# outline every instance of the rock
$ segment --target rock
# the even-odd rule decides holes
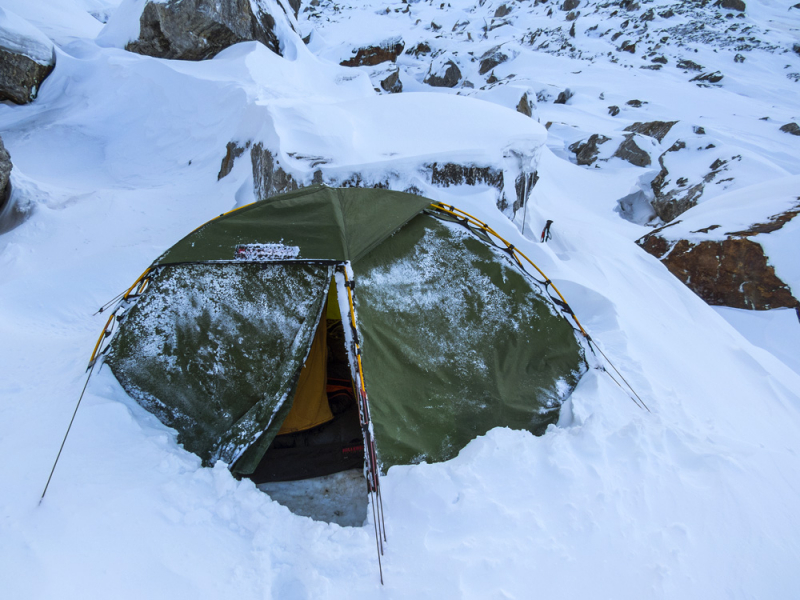
[[[0,8],[0,101],[8,100],[17,104],[25,104],[34,100],[43,81],[52,71],[55,65],[54,45],[44,34],[22,18],[11,12]]]
[[[503,4],[497,8],[494,14],[494,18],[502,18],[506,16],[511,13],[511,9],[507,4]]]
[[[744,12],[746,8],[746,3],[742,0],[718,0],[716,5],[723,9],[734,10],[741,12]]]
[[[500,46],[497,46],[484,53],[481,57],[479,69],[479,74],[482,75],[492,70],[500,64],[508,60],[508,56],[500,51]]]
[[[638,240],[637,244],[662,261],[672,273],[709,304],[747,309],[764,310],[776,308],[798,308],[800,304],[787,285],[778,278],[761,245],[749,238],[754,235],[767,233],[779,229],[800,213],[800,207],[770,218],[769,222],[756,224],[747,230],[726,233],[727,238],[723,240],[710,240],[696,243],[685,240],[669,240],[664,232],[665,226]],[[719,225],[712,225],[692,233],[707,232],[718,229]]]
[[[433,63],[423,83],[436,87],[446,87],[451,88],[456,86],[461,79],[462,75],[460,69],[452,60],[448,60],[438,66],[434,71]]]
[[[515,181],[515,188],[516,200],[512,209],[514,213],[515,213],[526,204],[534,187],[537,183],[539,179],[538,172],[531,173],[523,173],[518,176]]]
[[[576,35],[576,30],[575,23],[573,22],[570,28],[569,33],[570,37],[573,37],[573,39]],[[569,13],[572,14],[574,13]]]
[[[716,159],[708,168],[709,172],[697,180],[690,186],[688,180],[682,178],[676,181],[677,188],[671,184],[669,171],[665,163],[670,153],[678,152],[686,148],[686,142],[678,140],[665,152],[658,159],[661,170],[651,183],[653,198],[652,204],[655,212],[665,222],[671,221],[690,208],[696,205],[699,199],[704,193],[705,185],[713,181],[721,173],[728,170],[728,162],[741,159],[740,155],[727,160]]]
[[[500,80],[495,76],[493,71],[492,71],[487,79],[487,84],[493,84],[495,83]]]
[[[657,56],[651,59],[651,62],[654,63],[662,64],[666,64],[668,63],[668,59],[662,55],[663,56]]]
[[[1,213],[10,195],[10,177],[12,166],[10,156],[3,144],[2,138],[0,138],[0,211]]]
[[[676,66],[681,69],[693,71],[702,71],[704,67],[690,60],[682,59],[677,62]]]
[[[608,111],[610,116],[617,116],[620,112],[620,110],[618,106],[614,105],[608,107]]]
[[[564,91],[560,92],[558,96],[554,102],[554,104],[566,104],[569,99],[573,97],[573,94],[569,88],[566,88]]]
[[[494,187],[502,192],[503,188],[503,170],[490,167],[481,167],[473,165],[463,165],[455,163],[448,163],[440,164],[436,162],[425,166],[431,171],[431,184],[446,187],[457,185],[472,185],[485,184]]]
[[[564,0],[561,6],[561,10],[567,12],[574,10],[580,6],[581,0]]]
[[[295,19],[297,18],[299,14],[299,10],[302,4],[302,0],[288,0],[288,2],[293,11]],[[317,1],[317,5],[319,4],[318,0]]]
[[[655,12],[653,8],[651,8],[641,15],[640,20],[644,22],[651,21],[655,19]]]
[[[667,122],[663,121],[654,121],[650,122],[637,122],[625,128],[624,131],[636,133],[652,137],[661,142],[671,129],[679,121],[671,121]]]
[[[700,82],[714,84],[718,83],[724,78],[723,74],[718,71],[713,72],[701,74],[689,80],[695,83],[695,81]]]
[[[745,57],[741,54],[737,53],[734,58],[734,62],[737,63],[741,63],[745,62]]]
[[[386,78],[381,81],[380,85],[383,90],[390,93],[398,93],[402,92],[403,87],[402,83],[399,78],[399,69],[394,69]]]
[[[259,200],[263,200],[273,196],[295,190],[300,187],[293,177],[285,172],[278,164],[274,155],[259,142],[252,147],[251,154],[252,168],[254,180],[254,189],[255,197]]]
[[[697,135],[705,135],[706,133],[704,127],[700,126],[693,126],[693,132]]]
[[[222,179],[232,171],[236,158],[240,157],[249,146],[251,142],[249,142],[244,146],[240,146],[235,142],[229,142],[226,146],[226,154],[222,160],[220,170],[218,174],[218,180]]]
[[[800,136],[800,126],[796,123],[792,122],[784,125],[780,127],[780,131],[791,134],[796,136]]]
[[[529,117],[533,117],[533,103],[529,99],[527,91],[521,98],[516,108],[517,112]]]
[[[627,105],[636,108],[640,108],[644,104],[646,103],[637,99],[633,99],[626,102]]]
[[[585,141],[579,141],[569,146],[569,150],[576,154],[577,165],[588,166],[594,163],[597,159],[599,152],[598,146],[605,143],[611,139],[601,134],[593,134]]]
[[[162,2],[147,0],[140,18],[140,31],[139,38],[126,44],[126,49],[140,54],[162,58],[186,60],[202,60],[210,58],[229,46],[245,41],[259,41],[275,53],[280,54],[280,43],[276,31],[276,17],[263,10],[253,12],[250,0],[169,0]],[[289,20],[282,13],[277,18]]]
[[[625,139],[612,156],[620,158],[636,166],[643,167],[651,165],[651,159],[648,153],[639,147],[636,143],[634,134],[625,135]]]
[[[421,42],[414,47],[406,51],[406,54],[410,54],[418,57],[418,56],[431,53],[431,47],[427,43]]]
[[[404,44],[401,38],[392,38],[374,46],[369,46],[352,51],[355,55],[349,59],[341,62],[342,66],[352,67],[361,66],[374,66],[384,62],[396,62],[397,58],[402,52],[404,48]]]
[[[660,17],[665,18],[663,19],[668,19],[674,16],[675,12],[671,9],[666,9],[668,10],[658,13]]]
[[[622,44],[618,50],[621,51],[628,52],[635,55],[636,49],[636,43],[626,40]]]

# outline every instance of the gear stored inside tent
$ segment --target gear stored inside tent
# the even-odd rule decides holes
[[[418,196],[378,189],[337,189],[318,186],[255,203],[215,218],[185,237],[153,263],[116,307],[95,355],[106,361],[128,394],[178,433],[178,441],[209,465],[222,459],[235,475],[260,483],[319,477],[349,469],[365,469],[377,527],[380,520],[379,473],[393,465],[448,460],[471,440],[499,425],[541,433],[558,418],[559,409],[586,368],[582,346],[568,321],[546,293],[523,272],[513,248],[495,249],[487,232],[465,227],[457,211]]]

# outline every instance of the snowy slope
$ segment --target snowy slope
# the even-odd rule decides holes
[[[0,575],[4,598],[73,598],[282,598],[794,598],[800,585],[800,521],[796,481],[800,480],[800,376],[772,354],[752,344],[633,242],[651,229],[620,218],[617,201],[637,186],[645,169],[622,162],[597,169],[573,165],[565,146],[580,132],[623,129],[605,110],[632,97],[650,101],[640,109],[625,108],[625,121],[675,117],[768,163],[771,170],[743,169],[742,179],[751,183],[798,174],[796,137],[776,131],[797,109],[781,62],[798,65],[798,57],[755,49],[740,67],[742,80],[769,81],[746,93],[742,88],[699,88],[686,77],[530,51],[516,58],[518,90],[569,87],[577,93],[567,105],[539,102],[538,119],[553,122],[537,165],[540,177],[527,210],[512,222],[496,208],[494,193],[482,187],[423,188],[432,198],[455,204],[483,218],[537,263],[558,285],[588,330],[653,411],[640,410],[603,371],[590,370],[546,436],[498,428],[473,442],[449,463],[393,467],[382,481],[389,542],[384,560],[385,587],[378,580],[372,525],[347,529],[294,515],[246,482],[235,482],[223,464],[208,470],[176,444],[174,434],[127,397],[106,368],[92,378],[45,501],[38,500],[84,382],[86,361],[106,318],[93,312],[129,285],[153,259],[191,229],[253,195],[249,161],[238,161],[230,176],[216,180],[226,143],[277,131],[287,142],[312,147],[322,140],[315,106],[354,106],[373,138],[329,150],[341,164],[378,164],[386,150],[427,148],[446,159],[489,136],[493,153],[520,131],[541,142],[539,125],[512,112],[517,94],[475,88],[467,93],[510,109],[504,116],[466,99],[453,98],[448,123],[437,123],[436,136],[425,136],[428,96],[410,91],[406,100],[374,95],[367,71],[351,79],[326,54],[362,30],[376,40],[399,31],[411,41],[414,21],[372,13],[326,26],[320,59],[298,44],[296,55],[280,59],[254,44],[241,44],[202,64],[158,60],[95,44],[102,24],[86,11],[113,10],[112,1],[52,0],[40,4],[0,0],[58,44],[57,67],[28,106],[0,105],[0,132],[13,160],[14,201],[30,215],[0,238],[0,453]],[[405,102],[412,125],[386,124],[391,136],[377,138],[383,106]],[[747,9],[762,22],[783,7],[753,0]],[[547,246],[534,242],[546,219],[554,219],[553,240]],[[776,44],[798,34],[788,20],[775,33]],[[438,13],[451,25],[467,7]],[[714,51],[697,44],[709,65]],[[411,10],[435,9],[417,2]]]

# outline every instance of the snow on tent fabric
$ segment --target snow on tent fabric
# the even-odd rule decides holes
[[[367,391],[380,468],[384,471],[395,464],[452,459],[469,441],[499,425],[540,433],[558,418],[559,409],[586,368],[582,349],[570,324],[551,306],[546,296],[503,255],[457,224],[436,219],[427,198],[379,189],[332,189],[321,185],[242,207],[209,222],[170,248],[150,268],[147,288],[126,306],[104,358],[128,393],[178,434],[178,441],[209,464],[223,459],[235,474],[258,482],[301,479],[364,466],[365,417],[357,404],[360,386]],[[286,247],[293,258],[274,258],[276,250]]]

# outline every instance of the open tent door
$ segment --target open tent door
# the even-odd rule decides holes
[[[278,433],[253,473],[248,476],[266,493],[298,514],[343,525],[363,525],[367,515],[367,488],[364,476],[364,445],[343,327],[336,284],[332,280],[327,299],[326,308],[318,323],[314,338],[299,377],[291,408]]]

